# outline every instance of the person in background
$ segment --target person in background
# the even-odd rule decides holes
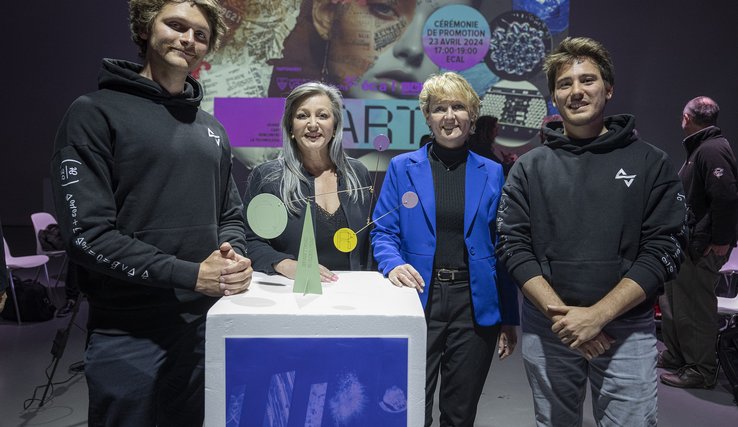
[[[306,204],[313,203],[313,215],[321,281],[328,282],[337,280],[336,270],[365,270],[368,250],[368,228],[356,234],[358,241],[356,249],[348,253],[340,252],[334,244],[333,237],[338,228],[347,228],[357,231],[368,225],[371,197],[369,173],[364,165],[345,154],[342,147],[343,123],[341,93],[334,87],[318,82],[309,82],[296,87],[287,98],[282,119],[283,150],[280,158],[265,163],[256,167],[249,176],[245,198],[246,204],[258,194],[267,193],[275,195],[285,202],[288,214],[286,230],[279,236],[268,240],[258,236],[248,224],[246,229],[248,252],[256,270],[269,274],[280,274],[291,279],[295,278]]]
[[[426,426],[431,426],[434,394],[440,370],[439,410],[441,426],[473,426],[478,403],[495,351],[502,360],[513,353],[517,339],[515,327],[518,323],[517,289],[498,269],[494,254],[496,211],[504,178],[501,166],[470,151],[467,145],[479,112],[480,99],[466,80],[456,73],[448,72],[426,79],[419,97],[421,109],[432,132],[433,140],[420,149],[394,157],[391,161],[373,215],[376,227],[372,232],[372,244],[379,271],[395,285],[416,288],[425,310],[427,325],[426,389]],[[419,203],[412,208],[402,207],[404,194],[409,190],[417,195]]]
[[[501,164],[503,168],[503,172],[506,178],[515,161],[519,158],[519,154],[514,150],[506,150],[497,144],[495,142],[499,129],[498,118],[494,116],[480,116],[476,122],[476,131],[470,138],[470,150],[482,156]]]
[[[537,426],[582,425],[582,410],[587,382],[591,384],[594,419],[601,426],[657,425],[656,339],[653,306],[657,293],[664,282],[676,276],[682,258],[684,206],[681,184],[665,153],[634,135],[635,119],[629,115],[605,116],[605,107],[614,94],[614,76],[611,56],[598,41],[582,37],[565,39],[546,59],[544,66],[552,99],[562,118],[544,127],[545,144],[523,155],[512,168],[499,205],[497,254],[525,295],[522,311],[522,350],[525,369],[533,396]]]
[[[558,114],[552,114],[554,115],[549,115],[545,117],[542,121],[541,127],[539,132],[539,136],[541,144],[544,144],[546,141],[546,137],[545,130],[549,125],[550,123],[555,122],[561,122],[563,121],[562,117]],[[550,125],[554,127],[554,124]],[[560,127],[557,124],[556,127]]]
[[[103,60],[97,91],[77,98],[64,116],[56,136],[52,161],[52,188],[61,233],[71,260],[70,268],[77,267],[78,282],[89,301],[88,334],[84,368],[89,394],[89,426],[181,426],[202,425],[204,416],[204,365],[206,313],[219,297],[247,291],[253,273],[246,255],[242,204],[231,173],[231,150],[226,132],[219,122],[198,107],[203,95],[201,85],[189,75],[209,51],[216,49],[225,29],[217,0],[130,0],[129,7],[132,38],[138,46],[144,64],[108,59]]]
[[[432,137],[430,134],[425,134],[421,136],[420,140],[419,147],[422,147],[431,142],[433,138]]]
[[[494,153],[493,145],[497,136],[498,130],[498,117],[485,115],[479,117],[475,123],[475,132],[469,137],[469,149],[475,153],[501,164],[501,162]]]
[[[728,258],[732,247],[736,246],[736,225],[738,221],[738,194],[736,160],[730,145],[717,126],[719,106],[712,98],[701,96],[690,100],[683,109],[681,126],[686,137],[682,142],[688,156],[679,173],[686,195],[688,226],[688,240],[687,255],[677,278],[665,284],[665,295],[661,298],[663,339],[667,349],[659,354],[657,367],[677,371],[664,373],[660,377],[661,382],[669,386],[687,388],[712,388],[715,384],[717,369],[715,353],[717,337],[717,300],[714,289],[720,277],[719,271]]]

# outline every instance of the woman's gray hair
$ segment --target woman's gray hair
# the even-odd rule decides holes
[[[302,166],[301,156],[297,143],[292,137],[292,121],[296,111],[307,98],[317,95],[325,95],[330,99],[332,115],[335,119],[335,126],[333,136],[328,145],[329,155],[339,178],[345,180],[350,199],[355,203],[361,195],[362,203],[365,196],[356,172],[349,162],[342,146],[343,126],[343,107],[342,96],[338,88],[319,82],[307,82],[297,87],[287,96],[283,115],[281,121],[283,148],[280,158],[283,167],[270,176],[265,177],[265,182],[281,179],[280,188],[281,197],[290,213],[297,214],[303,204],[303,199],[312,196],[304,194],[300,184],[310,182]]]

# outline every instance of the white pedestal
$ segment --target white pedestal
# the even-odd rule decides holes
[[[267,276],[256,272],[248,293],[220,299],[209,312],[207,320],[205,400],[205,426],[212,426],[395,426],[422,426],[424,421],[426,325],[422,307],[414,289],[395,287],[377,272],[339,272],[338,282],[323,285],[323,295],[305,295],[292,293],[292,281],[279,276]]]

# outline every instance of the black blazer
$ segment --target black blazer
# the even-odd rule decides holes
[[[288,214],[288,221],[285,231],[279,236],[273,239],[266,240],[256,235],[246,220],[246,236],[248,256],[251,260],[254,270],[270,274],[276,274],[273,265],[284,259],[296,259],[299,250],[304,219],[304,209],[298,215]],[[279,188],[281,180],[271,180],[266,183],[263,179],[276,171],[283,170],[282,160],[277,159],[259,165],[250,174],[244,199],[245,213],[252,198],[262,193],[270,193],[281,199]],[[372,194],[367,188],[363,193],[363,201],[360,196],[356,202],[352,202],[347,192],[338,194],[340,202],[340,208],[346,216],[349,228],[355,232],[366,226],[369,217],[372,199]],[[368,227],[357,234],[358,242],[357,246],[350,254],[350,270],[368,270],[367,263],[372,263],[371,259],[367,259],[370,253],[369,248],[369,233],[372,227]],[[348,160],[358,176],[360,186],[365,187],[371,185],[368,169],[358,160],[350,158]],[[310,179],[309,183],[303,183],[303,192],[307,195],[314,195],[314,178],[303,169],[303,173]],[[338,190],[346,190],[346,182],[339,174],[338,179]],[[313,219],[316,214],[313,208]],[[320,263],[320,252],[318,258]]]

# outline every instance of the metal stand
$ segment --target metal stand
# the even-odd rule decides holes
[[[53,367],[44,390],[44,392],[40,402],[39,407],[43,407],[46,400],[46,396],[52,385],[54,376],[59,362],[63,355],[68,339],[70,332],[76,318],[78,312],[82,294],[80,293],[76,296],[74,307],[67,325],[65,329],[58,329],[52,344],[51,353],[53,357]]]

